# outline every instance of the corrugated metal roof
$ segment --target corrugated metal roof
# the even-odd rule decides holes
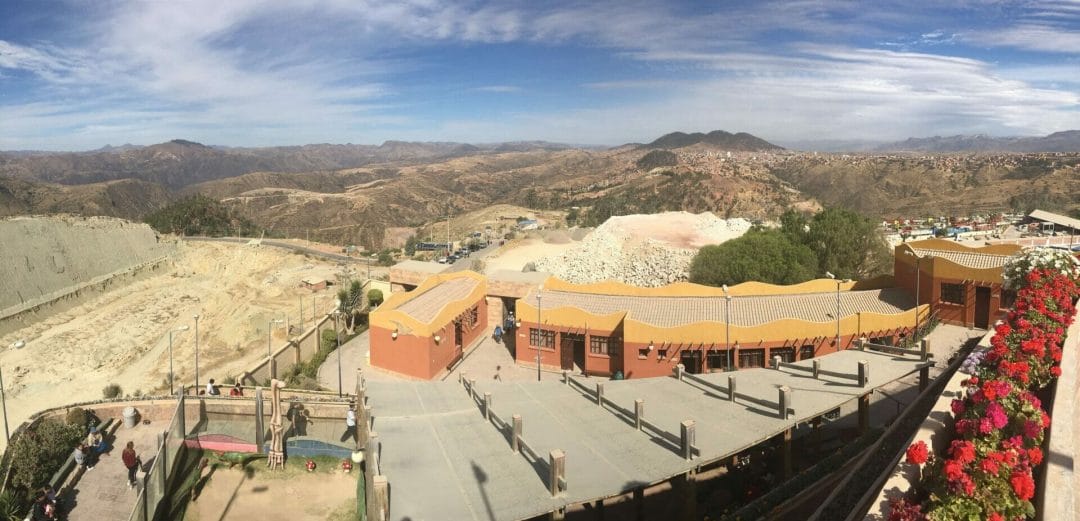
[[[1041,210],[1034,210],[1027,216],[1031,219],[1053,223],[1071,228],[1075,230],[1080,230],[1080,219],[1076,219],[1069,217]]]
[[[985,269],[1002,268],[1010,257],[1006,255],[990,254],[974,252],[962,252],[942,250],[923,249],[912,247],[912,250],[921,257],[933,256],[948,260],[959,265],[975,269]]]
[[[647,297],[580,293],[548,290],[542,292],[540,301],[543,311],[566,306],[576,307],[593,314],[603,315],[624,311],[629,318],[659,327],[674,327],[705,321],[725,322],[725,298],[718,297]],[[730,323],[739,326],[755,326],[786,318],[818,322],[836,321],[837,303],[837,292],[807,294],[731,297]],[[839,292],[841,318],[861,312],[893,314],[912,309],[915,305],[914,300],[905,290],[891,288],[879,290]],[[534,289],[527,298],[530,304],[535,303],[536,293]]]
[[[448,280],[432,287],[418,296],[414,297],[398,307],[398,310],[424,323],[430,323],[448,303],[465,298],[476,286],[478,281],[470,277],[462,277]]]

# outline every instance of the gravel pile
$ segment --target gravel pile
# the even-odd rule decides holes
[[[723,220],[708,212],[696,215],[686,212],[668,212],[659,214],[612,217],[586,237],[577,247],[560,255],[541,258],[536,263],[536,270],[549,272],[561,279],[576,283],[596,282],[610,279],[641,287],[656,287],[687,279],[689,265],[701,245],[721,243],[744,234],[751,226],[751,222],[740,218]]]

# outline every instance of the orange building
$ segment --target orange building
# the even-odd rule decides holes
[[[606,376],[620,373],[627,378],[670,375],[675,364],[683,364],[687,371],[695,373],[771,365],[770,359],[778,355],[784,361],[802,360],[852,347],[856,338],[865,337],[879,343],[893,343],[897,336],[908,334],[916,322],[915,301],[905,290],[894,288],[891,276],[859,283],[820,279],[788,287],[751,282],[724,289],[682,282],[659,288],[639,288],[615,282],[577,285],[551,277],[517,301],[516,360],[523,364],[538,364],[549,369],[565,369]]]
[[[487,280],[476,272],[464,271],[429,276],[412,291],[394,293],[370,315],[370,362],[374,366],[417,378],[431,379],[461,359],[465,350],[481,336],[487,328]]]
[[[917,296],[920,304],[928,304],[939,320],[946,323],[985,329],[1004,316],[1013,304],[1015,293],[1003,288],[1003,268],[1009,257],[1021,251],[1021,247],[1014,244],[1001,244],[972,248],[951,240],[932,239],[897,245],[894,256],[894,275],[897,287],[903,288]]]

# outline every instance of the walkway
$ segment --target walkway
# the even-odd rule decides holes
[[[569,385],[558,382],[502,382],[477,378],[477,394],[491,393],[493,420],[486,421],[475,401],[456,379],[444,382],[368,382],[368,394],[381,444],[381,468],[394,492],[391,505],[395,517],[418,519],[524,519],[570,505],[623,493],[641,486],[661,482],[707,463],[731,456],[915,371],[920,360],[872,352],[846,351],[819,358],[823,375],[816,380],[808,374],[811,361],[792,364],[803,369],[749,369],[738,372],[703,375],[682,382],[670,377],[616,381],[576,378]],[[548,490],[548,453],[556,448],[566,452],[566,491],[553,497]],[[503,427],[514,413],[523,417],[523,438],[530,449],[514,455]],[[695,420],[697,457],[688,461],[679,454],[680,422]],[[793,389],[792,413],[784,420],[776,414],[777,388],[783,384]],[[633,427],[634,399],[644,399],[644,416],[650,425],[640,432]],[[862,388],[851,379],[860,360],[869,361],[869,384]],[[736,402],[726,399],[727,376],[737,377]],[[594,384],[604,383],[604,407],[597,406]]]
[[[127,470],[122,463],[121,454],[128,441],[133,441],[137,452],[143,459],[148,469],[153,456],[156,452],[157,437],[163,426],[154,424],[148,425],[140,424],[130,430],[120,426],[111,442],[113,448],[108,454],[102,455],[94,469],[86,471],[68,494],[67,504],[71,509],[67,517],[71,521],[129,520],[137,498],[144,475],[141,471],[137,474],[140,484],[140,488],[132,489],[127,486]]]

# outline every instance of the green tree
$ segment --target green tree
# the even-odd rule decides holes
[[[15,470],[11,481],[17,486],[32,490],[46,482],[59,468],[84,434],[85,425],[67,424],[56,419],[45,419],[36,425],[32,430],[28,430],[14,440],[10,449],[12,457],[10,467]]]
[[[411,257],[415,255],[416,250],[417,240],[415,235],[411,235],[406,241],[404,247],[404,251],[407,256]]]
[[[238,233],[249,236],[258,234],[261,230],[249,220],[235,213],[228,207],[218,201],[200,194],[197,194],[177,201],[146,216],[144,221],[159,232],[189,235],[226,236]]]
[[[368,301],[371,307],[376,307],[382,303],[384,298],[382,291],[376,288],[372,288],[374,289],[369,290],[367,296]]]
[[[778,230],[752,230],[741,237],[716,245],[702,247],[691,263],[689,281],[712,286],[730,285],[748,281],[758,281],[776,284],[794,284],[814,278],[818,261],[809,247],[791,242],[785,234]]]
[[[384,266],[391,266],[395,264],[395,260],[393,254],[388,250],[384,250],[379,252],[378,257],[378,261],[379,265]]]
[[[878,227],[878,223],[852,211],[840,208],[829,208],[815,215],[809,222],[809,229],[806,234],[806,243],[817,257],[818,263],[817,275],[823,275],[827,272],[832,272],[837,278],[865,279],[887,272],[891,264],[888,247]]]

